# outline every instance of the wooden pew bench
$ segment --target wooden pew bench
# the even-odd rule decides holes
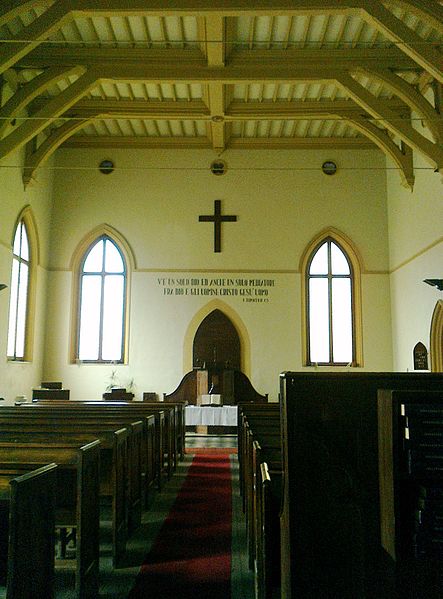
[[[23,443],[28,442],[52,443],[65,440],[85,445],[95,439],[100,440],[100,498],[109,498],[111,505],[112,533],[112,555],[114,567],[119,567],[126,550],[126,545],[131,526],[130,514],[133,513],[132,526],[136,525],[136,517],[140,518],[141,505],[140,488],[140,457],[138,457],[138,467],[131,470],[138,472],[138,487],[134,487],[129,472],[131,468],[129,456],[131,439],[139,437],[138,443],[140,447],[141,422],[132,424],[136,429],[135,436],[131,426],[115,430],[117,425],[107,425],[80,421],[59,423],[59,420],[37,414],[31,419],[27,417],[19,417],[10,422],[0,421],[0,435],[2,440],[9,442],[19,441]],[[136,457],[140,453],[139,448]]]
[[[443,390],[443,375],[436,373],[374,373],[354,372],[290,372],[281,374],[282,441],[284,472],[284,491],[281,524],[281,555],[282,599],[310,599],[314,597],[350,599],[392,599],[392,589],[388,578],[392,565],[392,558],[384,551],[381,540],[378,446],[377,395],[378,389],[417,390]]]
[[[281,450],[281,430],[279,405],[264,404],[265,408],[258,406],[242,406],[241,414],[239,452],[241,459],[241,471],[243,502],[246,520],[249,567],[255,571],[257,598],[274,597],[280,587],[279,552],[274,551],[280,542],[279,527],[274,525],[279,523],[282,475]],[[265,462],[267,463],[266,470],[269,476],[269,467],[272,472],[272,483],[262,481],[262,469]],[[267,554],[262,552],[267,549]]]
[[[280,596],[280,528],[279,524],[282,495],[282,473],[281,464],[276,468],[269,469],[267,462],[260,462],[260,478],[257,484],[256,520],[257,526],[255,559],[256,593],[257,599],[273,599]]]
[[[23,404],[19,407],[25,413],[38,414],[53,418],[57,418],[61,421],[78,422],[88,420],[101,426],[107,425],[116,427],[127,426],[137,420],[141,420],[143,424],[141,467],[143,503],[146,505],[148,498],[153,486],[159,475],[159,463],[158,459],[160,438],[162,426],[162,415],[145,413],[136,414],[132,411],[118,412],[111,410],[108,402],[85,402],[71,401],[67,402],[57,401],[55,407],[52,401],[49,406],[45,401]],[[3,410],[0,414],[0,422]],[[140,521],[138,515],[136,521]],[[136,473],[132,473],[135,478]]]
[[[86,400],[82,401],[76,400],[65,402],[58,401],[55,407],[53,401],[49,406],[47,402],[37,402],[22,404],[21,408],[45,410],[47,414],[52,410],[63,410],[62,414],[76,414],[80,410],[87,414],[94,414],[96,418],[120,417],[124,420],[136,418],[144,419],[151,415],[155,415],[155,454],[156,458],[155,466],[157,486],[160,491],[164,478],[169,479],[173,473],[175,461],[175,444],[174,440],[175,424],[175,411],[174,406],[166,406],[141,402],[119,402]]]
[[[97,599],[99,587],[99,455],[100,442],[97,440],[85,445],[67,441],[63,443],[33,442],[0,442],[0,464],[24,464],[36,467],[53,462],[57,464],[56,517],[56,526],[76,528],[76,553],[75,590],[78,599]]]
[[[55,526],[56,466],[52,463],[36,469],[24,464],[0,464],[0,584],[6,584],[6,599],[52,599],[54,595],[54,548]]]

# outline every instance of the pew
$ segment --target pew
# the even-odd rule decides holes
[[[175,434],[176,407],[157,403],[151,404],[144,402],[115,402],[95,400],[74,400],[74,401],[50,403],[44,402],[24,403],[19,407],[30,409],[34,407],[41,410],[46,409],[47,413],[53,410],[60,409],[65,416],[69,413],[78,414],[80,409],[86,414],[94,415],[100,419],[112,417],[131,418],[135,417],[143,419],[152,414],[156,417],[156,456],[160,458],[156,462],[156,472],[158,489],[161,490],[163,477],[170,479],[176,464],[176,458],[175,449],[176,445]]]
[[[282,494],[282,472],[281,467],[269,469],[267,462],[260,461],[260,477],[258,482],[256,508],[257,533],[256,538],[256,563],[255,567],[256,577],[256,599],[274,599],[280,595],[280,540],[279,519]]]
[[[279,404],[245,404],[239,408],[239,449],[241,492],[243,496],[243,506],[245,510],[249,567],[254,570],[255,578],[256,597],[261,599],[274,597],[278,594],[280,585],[279,554],[280,535],[278,526],[281,497],[280,487],[282,479],[280,413]],[[263,481],[263,468],[267,473],[267,480]],[[271,470],[272,479],[268,476]]]
[[[406,599],[422,598],[431,599],[440,599],[443,595],[442,535],[443,509],[443,391],[378,390],[380,501],[380,528],[382,545],[393,561],[393,584],[396,596]]]
[[[112,555],[114,567],[119,567],[125,552],[129,531],[138,525],[137,518],[141,518],[140,481],[134,488],[129,473],[132,470],[134,480],[140,479],[140,463],[132,466],[129,458],[131,438],[136,438],[140,447],[141,422],[133,423],[130,428],[115,429],[117,425],[106,425],[81,421],[59,423],[59,420],[36,414],[32,419],[18,416],[9,422],[0,419],[0,433],[2,441],[9,442],[19,441],[23,443],[28,442],[52,443],[65,440],[81,444],[88,443],[95,439],[100,440],[100,497],[110,498],[112,519]],[[130,513],[135,511],[130,522]],[[136,455],[140,454],[139,448]]]
[[[30,466],[15,464],[0,464],[0,550],[1,584],[6,583],[6,599],[54,599],[54,548],[55,526],[56,464],[52,463],[35,469]]]
[[[281,521],[281,559],[282,599],[310,599],[316,597],[350,599],[392,599],[390,576],[392,558],[383,550],[381,542],[378,455],[377,389],[443,390],[443,378],[442,374],[420,373],[311,372],[287,372],[281,374],[282,454],[284,467],[283,498]]]
[[[57,466],[56,525],[63,528],[76,527],[76,556],[75,589],[77,599],[97,599],[99,584],[98,576],[99,572],[99,452],[100,442],[97,440],[85,445],[67,441],[63,443],[33,442],[0,442],[0,463],[17,465],[21,463],[34,466],[55,462]]]

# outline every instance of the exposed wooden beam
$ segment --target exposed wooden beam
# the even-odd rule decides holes
[[[27,106],[39,95],[51,85],[64,78],[79,71],[79,68],[52,67],[51,68],[37,76],[24,86],[18,89],[16,93],[8,100],[0,110],[0,138],[2,137],[9,125],[12,119],[18,114]]]
[[[386,69],[362,68],[360,71],[364,73],[371,78],[374,78],[384,82],[389,89],[401,99],[426,122],[426,125],[434,136],[435,141],[443,143],[443,116],[439,114],[429,102],[412,86],[403,79]]]
[[[338,138],[340,137],[330,138],[323,137],[315,138],[297,138],[293,137],[281,138],[239,138],[231,137],[228,148],[245,149],[302,149],[306,150],[315,149],[374,149],[374,145],[368,138]]]
[[[0,74],[12,66],[54,32],[60,29],[64,23],[69,17],[69,0],[57,0],[57,2],[48,8],[48,10],[26,27],[21,30],[7,42],[1,43],[0,66]]]
[[[443,55],[437,49],[433,47],[419,36],[379,2],[375,2],[372,0],[362,0],[364,9],[362,14],[366,15],[367,20],[392,41],[398,44],[400,49],[407,54],[421,66],[435,77],[438,81],[443,82]]]
[[[224,66],[225,62],[225,20],[222,16],[216,15],[211,15],[206,17],[205,22],[205,41],[207,62],[208,66]]]
[[[391,139],[388,135],[372,123],[360,117],[350,114],[348,120],[355,128],[361,132],[378,146],[385,154],[391,158],[398,167],[400,174],[403,186],[411,190],[413,189],[415,178],[413,169],[412,152],[403,152]]]
[[[175,148],[196,148],[207,149],[212,147],[210,140],[206,137],[192,138],[188,137],[184,138],[144,138],[107,136],[91,137],[79,135],[73,136],[66,140],[62,147],[83,148]],[[374,149],[374,144],[367,138],[298,138],[270,138],[256,139],[231,137],[227,148],[248,149],[329,149],[333,148],[350,149]]]
[[[88,136],[71,136],[63,145],[63,147],[102,148],[130,148],[134,149],[147,148],[179,148],[210,149],[212,145],[207,137],[162,137],[104,136],[99,136],[92,138]]]
[[[435,0],[394,0],[394,2],[408,12],[414,14],[419,18],[433,27],[438,32],[443,35],[443,5]]]
[[[285,101],[269,102],[251,102],[247,103],[243,102],[231,102],[226,112],[226,120],[238,121],[239,120],[281,120],[304,119],[338,119],[347,118],[350,113],[359,116],[366,113],[361,106],[352,100],[336,100],[332,101],[295,101],[289,102]],[[384,100],[384,105],[388,107],[397,114],[400,111],[404,111],[406,107],[404,103],[398,100]]]
[[[162,120],[210,120],[210,113],[206,104],[200,100],[184,101],[186,100],[172,101],[119,100],[83,99],[77,102],[64,113],[63,117],[70,118],[116,118]],[[33,113],[41,109],[45,104],[46,100],[38,99],[32,105]]]
[[[92,15],[113,16],[117,13],[126,16],[141,14],[154,15],[187,15],[206,16],[212,14],[221,14],[225,16],[258,15],[273,15],[278,16],[284,14],[341,14],[359,7],[360,3],[355,0],[328,0],[260,0],[259,4],[253,5],[247,0],[223,0],[223,3],[215,3],[211,0],[183,0],[165,3],[164,0],[106,0],[71,0],[72,10],[76,13],[82,13]]]
[[[213,147],[217,151],[222,151],[225,147],[225,125],[224,121],[225,105],[225,86],[219,82],[208,83],[208,91],[207,95],[209,112],[211,116],[211,131],[210,135]],[[205,32],[207,64],[209,68],[218,68],[223,69],[225,65],[225,19],[218,15],[211,15],[206,17],[205,22]]]
[[[291,48],[286,50],[272,49],[266,51],[233,49],[228,62],[230,66],[262,64],[271,66],[276,64],[303,65],[313,69],[320,68],[351,69],[362,65],[399,70],[419,70],[416,62],[395,47],[388,48],[310,49]],[[204,53],[194,48],[179,49],[175,48],[142,48],[84,47],[48,47],[41,45],[20,60],[17,66],[21,68],[36,68],[65,65],[69,66],[82,65],[86,66],[131,65],[143,63],[149,65],[164,64],[203,65],[207,63]]]
[[[23,172],[23,181],[25,188],[34,177],[35,172],[55,151],[67,139],[73,135],[79,130],[86,126],[90,121],[90,119],[83,119],[85,120],[72,121],[65,123],[53,131],[39,147],[33,152],[27,153]]]
[[[329,68],[319,65],[317,69],[308,68],[301,64],[271,64],[239,65],[234,67],[230,64],[223,67],[210,67],[187,63],[189,64],[166,64],[148,65],[144,64],[132,65],[106,65],[99,69],[101,79],[112,81],[146,81],[175,83],[180,82],[199,83],[206,84],[211,83],[234,84],[239,83],[313,81],[329,81],[334,78]]]
[[[80,76],[78,80],[60,94],[46,103],[37,113],[33,115],[33,119],[26,121],[6,137],[0,140],[0,160],[15,150],[21,147],[34,137],[55,120],[92,88],[97,84],[97,73],[92,70]]]
[[[121,100],[81,99],[63,114],[63,118],[96,119],[117,118],[163,120],[204,120],[210,122],[211,115],[205,103],[199,100],[187,101],[167,101]],[[368,113],[352,100],[335,100],[333,101],[295,101],[259,102],[249,103],[232,101],[225,112],[225,120],[229,122],[249,120],[280,120],[303,119],[339,119],[346,118],[351,113],[357,116]],[[399,114],[403,113],[408,107],[398,99],[385,99],[384,105]],[[33,112],[30,117],[44,107],[48,100],[38,99],[32,103]]]
[[[23,12],[31,10],[36,4],[36,0],[3,0],[2,5],[0,8],[0,27],[18,16]],[[54,3],[57,0],[39,0],[38,4],[48,6]]]
[[[433,143],[419,133],[404,119],[399,118],[395,113],[385,106],[384,102],[376,98],[348,74],[337,74],[336,79],[337,83],[342,86],[353,100],[359,104],[370,114],[374,117],[382,121],[384,126],[408,145],[420,152],[436,170],[440,170],[443,166],[443,147]]]

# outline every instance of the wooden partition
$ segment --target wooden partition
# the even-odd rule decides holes
[[[23,442],[0,442],[0,464],[46,464],[50,462],[57,463],[56,525],[76,528],[76,568],[75,585],[77,599],[97,599],[99,584],[99,483],[100,476],[99,465],[99,452],[100,442],[96,441],[80,446],[78,442],[65,442]]]
[[[2,566],[6,566],[3,556],[7,562],[7,571],[0,573],[2,580],[6,575],[6,599],[54,599],[54,551],[55,529],[56,464],[52,463],[38,468],[31,464],[10,464],[2,463],[0,467],[0,493],[1,517],[0,526],[4,543],[0,547]]]
[[[395,595],[392,576],[393,567],[392,560],[381,546],[378,456],[377,392],[379,388],[435,390],[443,389],[443,375],[423,373],[317,373],[282,373],[281,378],[282,418],[282,439],[284,474],[284,498],[281,522],[282,542],[282,599],[337,599],[392,599]]]

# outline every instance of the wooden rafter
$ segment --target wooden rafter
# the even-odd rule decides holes
[[[390,90],[400,98],[425,121],[427,126],[433,135],[436,142],[443,143],[443,116],[437,112],[425,97],[403,79],[386,69],[363,68],[360,70],[372,78],[378,79],[384,83]]]
[[[412,191],[415,179],[414,175],[412,157],[412,153],[408,151],[403,152],[391,139],[388,135],[372,123],[360,117],[350,114],[348,118],[350,123],[378,146],[385,154],[391,158],[398,167],[400,174],[403,186]]]
[[[73,135],[79,130],[86,126],[90,121],[90,119],[84,119],[82,120],[70,121],[62,125],[53,131],[39,147],[33,152],[27,152],[23,173],[23,182],[26,187],[34,177],[34,174],[38,167],[42,165],[59,146],[67,139]]]
[[[52,85],[64,78],[77,73],[80,69],[76,68],[58,67],[51,67],[36,77],[28,83],[16,91],[16,92],[0,109],[0,139],[8,128],[10,121],[25,108],[39,95]]]
[[[371,0],[363,0],[363,14],[368,20],[373,25],[392,41],[399,45],[400,49],[408,55],[421,66],[435,77],[438,81],[443,82],[443,55],[439,51],[428,44],[411,29],[407,27],[404,23],[388,10],[379,2],[375,2]]]
[[[394,0],[395,4],[399,5],[407,11],[415,15],[427,23],[440,34],[443,35],[443,6],[434,0]]]
[[[375,118],[381,120],[386,128],[401,139],[405,143],[421,153],[436,170],[443,168],[443,148],[439,145],[433,143],[416,131],[407,120],[400,118],[381,101],[368,92],[365,87],[360,84],[347,73],[336,74],[336,80],[338,84],[342,86],[353,100],[359,104],[370,114]]]
[[[217,152],[225,148],[225,126],[224,122],[225,102],[225,88],[223,84],[215,82],[208,84],[208,91],[207,95],[211,120],[210,134],[213,147]],[[224,17],[217,15],[206,16],[205,25],[206,55],[208,68],[224,68],[225,62],[225,21]]]
[[[331,48],[311,49],[290,48],[286,50],[274,49],[267,51],[233,49],[229,62],[229,66],[263,64],[270,66],[283,62],[292,65],[303,63],[306,67],[315,69],[320,65],[326,68],[349,69],[364,65],[397,70],[418,70],[417,64],[397,48]],[[71,66],[75,65],[94,66],[151,64],[194,64],[198,66],[206,63],[205,53],[193,48],[178,49],[152,48],[115,48],[108,46],[92,48],[75,46],[71,47],[50,47],[40,46],[18,61],[17,66],[21,68],[39,68],[42,63],[46,66],[61,65]]]
[[[4,72],[51,35],[51,34],[60,29],[64,22],[70,17],[69,0],[59,0],[51,6],[39,17],[9,40],[1,45],[0,62],[0,74]]]
[[[32,9],[35,5],[35,0],[4,0],[0,9],[0,27],[18,16],[24,12]],[[43,5],[44,4],[48,6],[54,3],[57,0],[40,0],[39,5]]]
[[[55,120],[92,88],[96,85],[98,80],[97,73],[92,70],[84,73],[70,86],[60,94],[46,103],[44,107],[34,114],[32,119],[26,121],[7,136],[0,141],[0,158],[4,157],[13,151],[21,147],[46,128],[49,124]]]

